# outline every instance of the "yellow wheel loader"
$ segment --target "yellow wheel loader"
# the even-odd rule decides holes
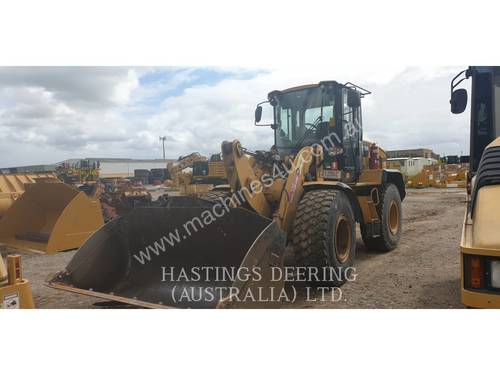
[[[451,111],[456,114],[464,112],[468,101],[466,89],[456,87],[466,79],[471,78],[470,133],[470,163],[467,178],[467,202],[460,246],[461,268],[461,301],[465,306],[481,308],[500,308],[500,148],[500,67],[470,67],[456,75],[451,83]]]
[[[356,249],[356,223],[360,224],[361,233],[366,246],[374,251],[387,252],[397,247],[402,231],[402,200],[406,196],[401,172],[382,169],[376,144],[369,150],[364,146],[362,134],[361,98],[371,92],[351,83],[343,84],[333,80],[269,93],[268,100],[275,117],[270,125],[274,134],[274,145],[270,151],[248,151],[237,141],[223,142],[221,149],[228,186],[215,189],[201,198],[177,197],[168,201],[168,207],[136,209],[128,215],[108,223],[85,243],[65,269],[49,279],[49,286],[65,290],[148,307],[170,306],[181,307],[263,307],[276,306],[283,302],[284,280],[296,277],[313,284],[337,286],[345,282],[352,270]],[[283,267],[286,248],[291,251],[294,264],[292,271]],[[261,125],[262,106],[258,105],[255,114],[255,125]],[[213,297],[215,287],[223,287],[223,292]],[[230,273],[234,278],[224,279],[219,272]]]
[[[0,242],[12,247],[33,250],[48,253],[52,253],[77,248],[86,241],[89,236],[104,224],[99,200],[88,197],[85,193],[57,180],[38,180],[34,183],[25,185],[26,191],[10,207],[0,221]]]
[[[0,308],[5,309],[17,309],[21,308],[28,309],[35,307],[29,282],[23,278],[21,261],[21,257],[18,255],[7,255],[7,268],[1,255],[0,256]]]

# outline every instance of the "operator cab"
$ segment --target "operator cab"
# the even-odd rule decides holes
[[[472,77],[471,98],[470,148],[470,171],[474,176],[478,168],[481,158],[487,145],[500,136],[500,67],[490,66],[473,66],[461,72],[454,77],[451,83],[451,112],[455,114],[461,113],[465,111],[468,99],[467,90],[463,88],[456,88],[466,79]]]
[[[467,106],[468,95],[466,89],[457,87],[465,80],[471,77],[470,124],[470,145],[469,172],[467,176],[467,206],[460,244],[461,268],[461,301],[465,306],[480,308],[500,308],[500,238],[498,230],[500,219],[498,214],[500,207],[500,67],[490,66],[472,66],[453,77],[451,84],[451,112],[455,114],[464,112]]]
[[[318,84],[307,85],[292,88],[281,91],[273,91],[268,94],[268,101],[259,104],[255,112],[255,125],[260,126],[270,126],[274,129],[275,145],[281,155],[296,155],[303,147],[315,144],[323,146],[325,157],[325,164],[333,169],[356,172],[362,170],[362,124],[361,103],[360,99],[371,92],[351,83],[341,84],[335,81],[323,81]],[[269,103],[273,108],[273,124],[259,124],[262,116],[262,107],[263,103]],[[357,173],[350,173],[354,178]]]

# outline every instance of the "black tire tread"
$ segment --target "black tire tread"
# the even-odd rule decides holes
[[[337,196],[338,192],[331,189],[315,190],[306,193],[301,200],[298,206],[293,229],[293,245],[295,260],[298,266],[315,267],[329,266],[329,247],[327,237],[327,233],[329,221],[329,212],[331,205]]]
[[[388,252],[396,248],[396,246],[394,246],[389,242],[385,236],[384,230],[381,231],[381,235],[378,237],[372,237],[367,235],[362,225],[361,227],[361,232],[363,241],[366,247],[371,250],[375,250],[381,252]],[[386,205],[390,203],[385,199],[387,191],[389,186],[396,186],[392,184],[388,184],[381,189],[380,200],[382,203],[377,206],[377,211],[381,220],[381,225],[384,225],[383,213],[386,209]]]

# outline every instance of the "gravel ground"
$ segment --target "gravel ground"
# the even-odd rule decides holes
[[[333,303],[330,295],[322,300],[320,293],[310,293],[308,302],[305,292],[289,307],[306,308],[462,308],[460,301],[460,289],[459,246],[466,194],[462,189],[433,189],[415,190],[407,190],[407,195],[403,203],[403,234],[398,248],[389,253],[383,254],[371,252],[366,249],[358,233],[356,271],[357,275],[356,280],[345,284],[342,288],[342,300]]]
[[[460,286],[459,255],[458,248],[464,209],[465,191],[456,189],[426,189],[422,190],[409,190],[403,204],[403,212],[404,218],[402,239],[398,248],[390,253],[382,254],[367,251],[358,235],[356,269],[357,279],[347,283],[342,287],[342,298],[338,301],[331,301],[330,297],[322,299],[320,293],[312,291],[308,297],[304,289],[300,289],[297,300],[283,306],[291,308],[461,308],[459,294]],[[3,248],[1,254],[19,253],[23,256],[24,276],[30,280],[37,308],[89,308],[116,307],[99,299],[56,290],[43,284],[49,274],[62,270],[76,251],[47,255],[25,251],[15,251]]]

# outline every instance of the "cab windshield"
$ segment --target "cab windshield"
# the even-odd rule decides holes
[[[500,79],[500,68],[498,67],[494,67],[493,83],[494,85],[494,107],[495,123],[494,128],[495,126],[495,131],[494,136],[499,138],[500,134]]]
[[[275,108],[278,125],[276,140],[277,148],[299,148],[302,146],[316,142],[328,134],[328,126],[334,126],[335,108],[335,98],[333,93],[325,93],[318,87],[286,92],[277,96],[277,104]]]

